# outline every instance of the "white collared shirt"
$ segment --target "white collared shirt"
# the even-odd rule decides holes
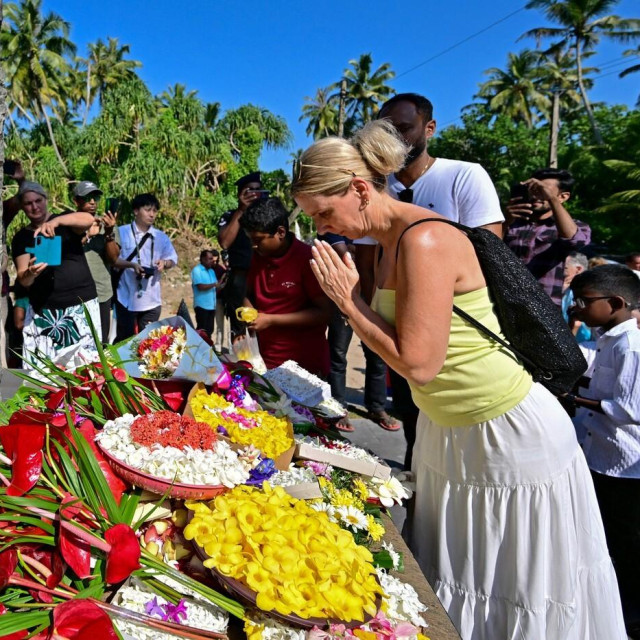
[[[613,327],[596,341],[596,353],[590,385],[583,397],[600,400],[604,414],[582,408],[576,420],[580,425],[579,432],[583,433],[582,445],[589,467],[596,472],[617,477],[640,478],[640,331],[634,318]]]
[[[117,292],[117,299],[124,307],[133,312],[146,311],[162,305],[160,278],[162,272],[157,272],[149,278],[138,280],[134,269],[124,269],[120,280]],[[135,254],[131,262],[138,262],[145,267],[152,267],[159,260],[170,260],[177,264],[178,259],[177,254],[168,236],[163,232],[151,226],[148,231],[152,235],[153,241],[150,237],[139,250],[139,257]],[[120,258],[126,260],[140,242],[145,234],[133,223],[119,226],[121,245]]]

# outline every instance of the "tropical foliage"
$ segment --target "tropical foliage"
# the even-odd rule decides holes
[[[340,127],[340,101],[343,105],[343,135],[347,136],[367,122],[374,119],[382,103],[393,95],[394,91],[388,84],[395,76],[390,64],[386,62],[373,71],[373,57],[368,53],[349,61],[350,66],[344,70],[342,79],[326,88],[318,89],[314,97],[305,97],[300,121],[308,120],[306,133],[316,139],[332,135],[338,135]]]
[[[155,97],[135,72],[142,63],[128,58],[129,47],[111,38],[90,43],[85,58],[76,56],[77,48],[69,38],[70,24],[54,13],[43,14],[40,0],[23,0],[5,5],[5,26],[0,35],[9,90],[9,126],[5,134],[6,156],[21,159],[27,175],[40,181],[49,192],[53,211],[70,205],[69,192],[72,182],[89,179],[97,182],[106,194],[124,198],[125,204],[138,192],[155,192],[161,200],[164,218],[159,222],[170,232],[189,235],[198,232],[213,235],[220,215],[236,204],[234,181],[243,174],[257,169],[262,149],[288,147],[292,136],[283,118],[251,103],[222,113],[220,103],[203,103],[196,91],[177,84]]]
[[[597,144],[603,144],[603,137],[597,125],[584,81],[583,61],[585,54],[594,50],[603,37],[623,42],[627,42],[640,36],[640,19],[627,19],[608,13],[620,0],[530,0],[525,7],[541,9],[547,18],[558,27],[539,27],[526,32],[522,37],[534,37],[539,42],[544,39],[551,39],[555,40],[548,51],[570,48],[575,58],[578,88],[593,130],[594,138]]]

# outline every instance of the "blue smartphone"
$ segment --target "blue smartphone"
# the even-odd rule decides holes
[[[35,239],[35,246],[32,248],[27,246],[26,251],[34,255],[36,259],[35,264],[45,263],[49,266],[59,266],[61,263],[61,236],[55,236],[51,238],[39,235]]]

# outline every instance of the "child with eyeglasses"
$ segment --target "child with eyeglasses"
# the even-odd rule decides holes
[[[606,264],[579,274],[570,282],[574,297],[573,312],[576,318],[593,327],[600,327],[602,332],[596,343],[596,353],[591,380],[584,396],[569,396],[580,409],[574,421],[578,432],[583,434],[582,447],[591,471],[609,548],[618,579],[627,631],[632,638],[640,637],[640,600],[637,589],[640,572],[640,381],[640,332],[635,315],[640,296],[640,280],[633,271],[621,265]]]

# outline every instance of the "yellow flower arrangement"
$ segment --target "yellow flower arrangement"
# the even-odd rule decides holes
[[[197,541],[209,557],[204,563],[209,568],[214,567],[222,574],[238,580],[257,593],[257,606],[264,611],[275,610],[283,615],[295,614],[305,618],[315,617],[363,622],[365,614],[376,615],[376,595],[381,593],[369,550],[356,544],[351,534],[330,521],[326,513],[314,511],[305,501],[292,498],[280,487],[272,488],[265,481],[262,491],[252,487],[240,486],[208,503],[187,502],[186,506],[194,512],[194,517],[184,530],[185,539]]]
[[[239,445],[253,445],[269,458],[275,459],[294,445],[292,426],[286,418],[278,418],[262,410],[253,411],[243,408],[238,408],[218,394],[214,393],[209,394],[202,389],[196,392],[191,400],[191,407],[195,420],[207,423],[215,429],[222,427],[226,430],[231,440]]]

